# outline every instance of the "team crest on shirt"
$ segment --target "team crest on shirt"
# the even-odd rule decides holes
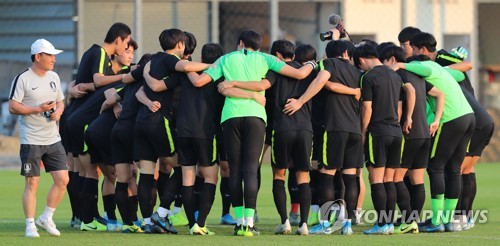
[[[23,166],[24,172],[26,173],[30,173],[30,172],[32,168],[31,163],[25,163]]]
[[[50,87],[54,93],[55,91],[56,93],[57,88],[56,83],[53,81],[51,81],[50,83]]]

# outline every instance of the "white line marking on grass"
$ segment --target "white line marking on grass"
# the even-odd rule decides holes
[[[480,236],[474,236],[456,235],[451,235],[448,233],[446,233],[446,236],[442,235],[437,235],[435,234],[436,237],[456,238],[471,239],[479,239],[496,240],[500,240],[500,237],[496,237]]]

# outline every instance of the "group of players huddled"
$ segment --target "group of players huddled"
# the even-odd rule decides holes
[[[123,23],[115,23],[109,30],[102,45],[93,45],[83,54],[75,81],[68,86],[69,100],[59,125],[61,138],[68,155],[70,181],[67,187],[72,207],[72,225],[83,231],[115,231],[177,234],[175,227],[188,225],[191,235],[214,235],[207,227],[206,220],[214,201],[219,174],[223,208],[220,224],[234,225],[234,235],[253,236],[261,234],[255,225],[257,195],[260,188],[260,166],[265,149],[270,148],[273,174],[273,198],[281,220],[274,233],[291,234],[293,225],[297,226],[296,235],[329,234],[335,231],[336,213],[329,217],[324,205],[340,198],[348,213],[340,228],[343,235],[353,234],[353,225],[360,224],[358,202],[362,186],[361,168],[367,165],[373,205],[378,217],[377,223],[363,234],[382,234],[453,231],[471,229],[474,225],[471,214],[476,188],[474,167],[493,132],[493,120],[475,98],[474,90],[466,73],[473,66],[466,61],[467,51],[461,48],[437,51],[435,37],[414,27],[405,27],[398,36],[400,45],[364,40],[356,44],[339,38],[339,31],[332,28],[333,38],[325,48],[326,57],[317,62],[316,49],[306,44],[296,46],[286,39],[273,42],[269,54],[260,52],[262,38],[256,31],[246,30],[239,34],[236,51],[225,54],[220,44],[210,43],[202,45],[201,62],[190,61],[197,44],[194,34],[175,29],[166,29],[158,36],[162,51],[152,55],[146,53],[135,66],[131,64],[138,45],[131,37],[131,29]],[[430,180],[433,217],[427,220],[421,218],[425,198],[424,179],[426,169]],[[292,211],[288,219],[285,178],[289,169],[289,191],[292,196]],[[98,190],[102,192],[105,216],[98,215]],[[100,172],[104,177],[102,188],[98,188]],[[157,193],[160,200],[158,210],[154,211]],[[395,219],[396,203],[402,216]],[[123,222],[117,222],[116,206]],[[235,220],[229,213],[230,204],[234,210]],[[138,208],[144,221],[137,218]],[[186,217],[179,213],[184,206]]]

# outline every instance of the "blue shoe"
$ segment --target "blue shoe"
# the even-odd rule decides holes
[[[165,233],[165,230],[159,226],[155,224],[155,225],[146,224],[145,226],[144,224],[144,233],[149,234],[161,234]]]
[[[117,231],[121,231],[123,226],[116,220],[108,220],[108,222],[106,226],[107,227],[107,231],[112,231],[110,232]]]
[[[142,221],[140,220],[135,221],[133,222],[136,226],[141,227],[142,227]]]
[[[309,230],[309,234],[322,235],[329,235],[333,233],[333,231],[331,228],[332,224],[330,222],[326,221],[327,222],[321,222],[318,224],[314,226]]]
[[[382,226],[380,226],[377,224],[376,223],[373,227],[367,230],[363,231],[364,234],[369,235],[389,235],[389,227],[387,224]]]
[[[352,225],[351,221],[347,221],[342,228],[341,233],[343,235],[351,235],[353,234]]]
[[[195,211],[194,215],[195,219],[196,222],[197,220],[199,215],[199,211]]]
[[[225,215],[220,218],[220,224],[225,225],[236,225],[236,222],[231,215],[231,213],[230,215],[229,213]]]
[[[95,220],[101,224],[103,225],[107,225],[107,219],[99,216],[95,217]]]
[[[389,235],[393,235],[394,233],[394,224],[392,223],[390,224],[388,224],[388,229]]]
[[[174,234],[178,234],[178,231],[173,227],[168,218],[169,217],[160,217],[157,211],[150,217],[153,223],[159,226],[167,232],[170,233]]]
[[[433,225],[430,219],[425,222],[426,223],[420,224],[419,225],[419,232],[425,232],[429,233],[438,232],[444,232],[445,230],[445,228],[443,224],[437,225]]]

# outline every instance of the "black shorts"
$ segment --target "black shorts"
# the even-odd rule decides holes
[[[268,122],[267,126],[266,127],[265,141],[265,145],[271,146],[272,145],[272,141],[273,129],[270,123]]]
[[[427,168],[429,160],[429,156],[431,144],[431,138],[425,139],[409,139],[407,140],[403,139],[403,144],[401,168],[418,169]]]
[[[119,120],[114,126],[111,133],[111,162],[113,165],[123,163],[127,163],[132,164],[134,160],[134,139],[135,123],[135,119],[129,119],[127,120]]]
[[[193,166],[197,165],[204,166],[213,166],[217,161],[217,151],[216,142],[215,138],[210,139],[198,138],[181,138],[181,137],[177,139],[177,152],[179,156],[179,163],[183,166]]]
[[[89,126],[86,131],[85,138],[85,142],[88,148],[92,164],[97,164],[102,163],[108,165],[112,165],[111,160],[111,132],[116,120],[114,113],[111,111],[107,111],[100,114]]]
[[[317,126],[313,124],[313,137],[312,156],[312,160],[317,161],[320,163],[324,162],[323,161],[323,156],[322,152],[323,144],[324,130],[322,126]]]
[[[217,150],[218,160],[219,164],[221,161],[228,161],[224,146],[222,129],[219,131],[217,131],[216,136]]]
[[[141,124],[135,124],[134,141],[134,159],[139,160],[146,160],[156,162],[159,157],[169,157],[174,155],[175,151],[175,129],[173,123],[164,117],[164,123],[157,123],[145,125]]]
[[[323,163],[319,166],[328,170],[338,169],[363,168],[363,160],[362,153],[363,149],[362,144],[362,136],[359,134],[348,132],[330,131],[326,131],[323,136],[323,149],[322,147]]]
[[[20,157],[22,165],[20,175],[27,177],[36,176],[40,176],[40,163],[42,160],[46,172],[68,170],[66,153],[63,146],[60,141],[50,145],[39,145],[21,144],[20,151]]]
[[[59,134],[61,138],[61,142],[66,152],[66,153],[71,152],[70,149],[71,148],[69,136],[67,119],[69,114],[64,111],[60,118],[59,123]]]
[[[272,134],[271,157],[273,166],[277,168],[284,169],[290,168],[291,166],[298,171],[309,171],[311,166],[312,136],[312,132],[305,130],[301,130],[299,131],[288,131],[276,133],[273,130]]]
[[[371,133],[367,132],[367,137],[365,141],[365,162],[367,167],[370,166],[374,167],[399,168],[401,161],[401,153],[402,137],[386,136],[372,136]]]
[[[489,143],[493,135],[494,131],[494,123],[492,123],[482,128],[476,128],[471,138],[469,146],[467,152],[466,156],[481,156],[483,151],[485,148]]]

